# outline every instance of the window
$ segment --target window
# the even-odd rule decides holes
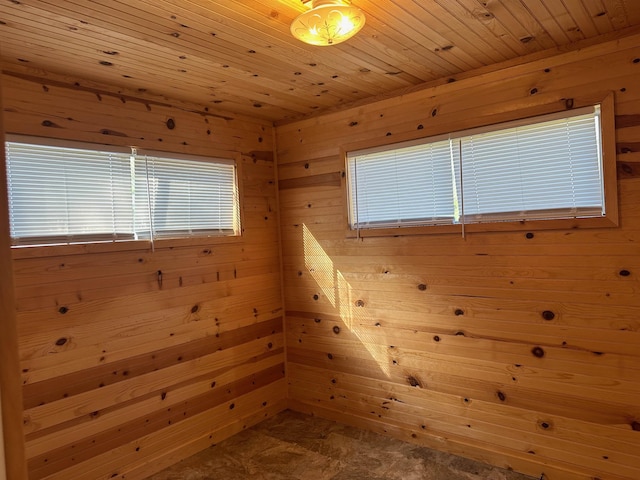
[[[604,172],[600,105],[584,108],[435,137],[379,147],[347,152],[349,219],[351,230],[379,229],[418,226],[451,225],[585,218],[602,218],[606,216]]]
[[[148,239],[210,235],[236,235],[239,231],[239,214],[235,163],[231,160],[188,157],[175,158],[155,153],[140,154],[134,149],[101,148],[72,145],[55,145],[38,139],[10,137],[6,144],[10,226],[13,245],[34,245]]]
[[[145,155],[138,160],[137,171],[136,203],[145,207],[141,212],[137,212],[138,223],[147,227],[146,237],[150,229],[154,238],[180,237],[200,235],[234,235],[239,229],[239,214],[236,181],[236,170],[233,162],[178,159],[153,155]],[[147,211],[147,198],[149,207]]]

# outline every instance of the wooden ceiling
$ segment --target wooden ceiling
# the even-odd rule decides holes
[[[316,47],[303,44],[289,34],[290,21],[307,8],[301,0],[0,0],[0,45],[5,73],[69,82],[81,88],[105,84],[115,91],[145,98],[175,101],[209,107],[211,111],[241,113],[279,123],[412,89],[427,82],[446,82],[464,77],[465,73],[534,55],[539,55],[640,31],[640,0],[352,0],[366,13],[367,23],[359,35],[344,43],[328,47]]]

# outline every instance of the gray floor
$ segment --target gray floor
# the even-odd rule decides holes
[[[527,476],[489,466],[459,457],[445,454],[366,431],[290,411],[286,411],[185,460],[172,467],[153,476],[149,480],[376,480],[537,480]]]

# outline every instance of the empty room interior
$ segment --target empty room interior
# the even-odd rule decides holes
[[[215,479],[428,479],[639,480],[640,469],[640,1],[629,0],[0,0],[1,131],[4,144],[0,182],[0,480]],[[411,478],[393,458],[400,450],[422,457],[465,459],[475,466],[449,478],[424,465]],[[203,454],[240,465],[244,473],[165,474]],[[323,455],[348,447],[320,443],[332,438],[371,440],[347,451],[376,471],[355,475],[345,460]],[[301,460],[301,452],[315,446],[314,461]],[[267,473],[280,452],[280,473]],[[267,442],[286,438],[292,451]]]

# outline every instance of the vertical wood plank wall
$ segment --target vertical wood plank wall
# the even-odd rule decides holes
[[[640,479],[640,332],[640,37],[635,36],[483,74],[343,111],[276,127],[284,268],[289,404],[292,408],[387,433],[403,439],[474,458],[550,480]],[[355,239],[346,237],[346,212],[341,147],[358,142],[378,144],[468,127],[470,123],[491,123],[506,113],[552,103],[566,105],[568,99],[600,98],[608,92],[615,94],[616,130],[620,226],[616,228],[477,233],[467,235],[434,235]]]
[[[157,243],[154,252],[144,243],[29,248],[13,250],[20,358],[22,373],[27,457],[30,479],[141,479],[285,408],[284,347],[272,125],[247,118],[221,118],[199,109],[178,108],[65,84],[6,75],[4,79],[5,126],[7,132],[210,156],[240,153],[244,233],[241,239]]]

